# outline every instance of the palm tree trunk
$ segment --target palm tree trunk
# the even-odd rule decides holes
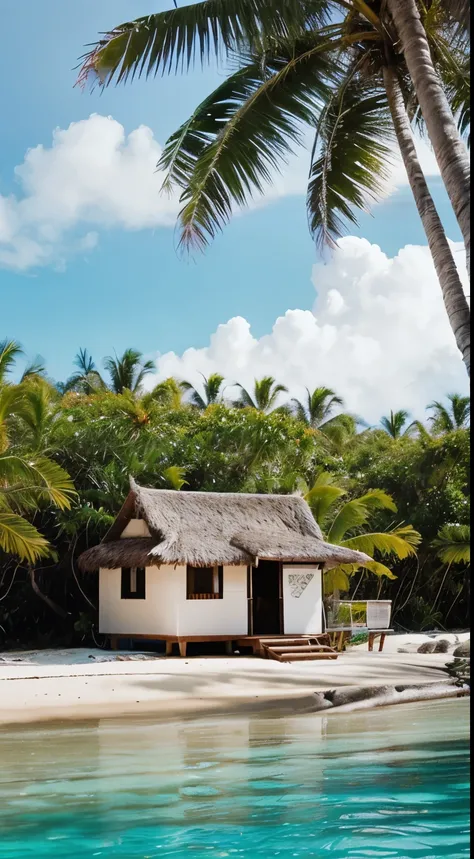
[[[450,246],[419,162],[401,90],[395,70],[389,66],[385,66],[383,72],[386,92],[399,146],[417,208],[422,222],[442,292],[444,303],[453,332],[469,376],[470,374],[470,312]]]
[[[470,269],[470,170],[468,154],[459,134],[454,118],[437,73],[434,67],[425,30],[418,11],[416,0],[387,0],[388,9],[391,14],[400,42],[402,50],[440,170],[441,175],[459,225],[465,243],[468,272]]]

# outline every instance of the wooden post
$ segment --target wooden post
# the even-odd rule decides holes
[[[225,644],[225,653],[228,655],[232,655],[233,650],[232,649],[232,641],[226,641]]]
[[[186,657],[187,644],[187,640],[181,640],[177,643],[179,644],[179,648],[180,656],[182,657]]]
[[[165,645],[166,649],[165,652],[166,656],[172,656],[173,642],[167,640]]]
[[[116,635],[111,635],[110,638],[110,647],[113,651],[118,649],[118,636]]]
[[[383,649],[385,639],[386,635],[387,634],[383,633],[380,636],[379,647],[379,651],[380,653]]]
[[[369,651],[373,651],[374,640],[375,638],[375,633],[369,632],[368,643],[368,649]]]

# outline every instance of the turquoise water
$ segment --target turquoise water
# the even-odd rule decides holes
[[[127,859],[229,857],[252,859],[307,857],[335,859],[460,859],[468,856],[468,703],[467,699],[405,706],[342,715],[265,718],[253,716],[154,723],[149,720],[100,721],[49,727],[21,728],[0,732],[0,859],[88,859],[92,857],[122,857]]]

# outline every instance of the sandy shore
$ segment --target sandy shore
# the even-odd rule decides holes
[[[336,660],[288,664],[248,657],[165,658],[142,654],[123,654],[127,659],[116,659],[120,655],[97,650],[46,651],[31,653],[5,653],[0,656],[0,724],[52,720],[97,718],[130,715],[157,715],[227,712],[274,709],[296,712],[312,711],[327,690],[371,689],[370,705],[424,697],[440,697],[455,693],[443,669],[450,656],[443,654],[399,653],[400,647],[409,651],[415,646],[414,636],[394,636],[388,639],[383,653],[369,653],[364,645],[349,650]],[[394,686],[405,688],[397,697]],[[424,691],[408,689],[427,685]]]

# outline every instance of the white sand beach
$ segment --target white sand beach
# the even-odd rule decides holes
[[[241,656],[179,658],[155,656],[151,654],[82,649],[5,653],[0,656],[0,724],[69,719],[84,719],[130,715],[154,714],[158,717],[173,714],[227,712],[272,708],[301,712],[315,710],[315,694],[332,690],[380,687],[379,692],[358,706],[394,703],[396,698],[393,687],[427,686],[421,696],[438,697],[456,693],[443,669],[452,656],[448,654],[420,654],[413,652],[428,635],[388,636],[383,653],[367,651],[367,643],[350,648],[335,660],[292,664]],[[406,688],[399,700],[414,700]],[[459,641],[465,640],[470,634],[459,635]],[[438,638],[451,638],[455,636],[439,635]],[[421,697],[417,688],[413,697]]]

